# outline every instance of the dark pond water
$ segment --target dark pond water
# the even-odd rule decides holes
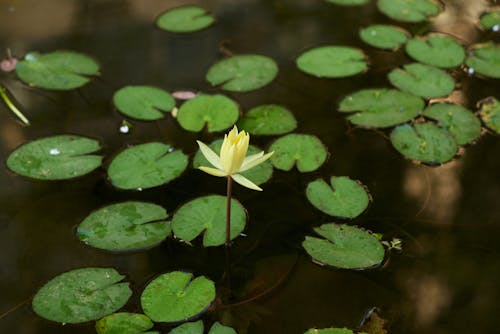
[[[3,161],[18,145],[43,136],[71,133],[97,138],[104,145],[105,167],[86,176],[71,181],[41,182],[14,175],[2,164],[0,171],[0,333],[94,333],[93,323],[62,326],[37,317],[31,309],[31,299],[36,291],[51,278],[70,269],[95,266],[114,267],[131,281],[135,293],[124,309],[140,312],[139,295],[149,280],[161,273],[178,269],[205,275],[218,282],[224,270],[223,248],[202,249],[198,242],[191,248],[171,240],[147,251],[119,254],[97,251],[76,240],[75,226],[93,210],[108,204],[131,199],[149,201],[165,206],[170,213],[187,200],[210,193],[225,194],[224,181],[190,169],[182,177],[164,186],[140,192],[118,191],[106,179],[105,168],[115,154],[127,145],[162,140],[191,155],[197,150],[195,139],[210,142],[218,136],[185,132],[170,116],[156,122],[131,121],[135,127],[130,134],[118,133],[123,117],[112,108],[111,95],[125,84],[154,84],[170,91],[186,89],[211,93],[220,92],[203,80],[209,65],[222,58],[223,47],[236,54],[256,53],[274,58],[281,68],[277,79],[269,86],[247,94],[226,94],[237,101],[243,110],[265,103],[281,104],[292,110],[299,123],[297,132],[315,134],[330,148],[330,160],[315,173],[276,172],[261,194],[236,186],[235,195],[249,211],[250,219],[245,238],[237,238],[233,252],[235,286],[245,292],[238,305],[204,315],[207,322],[224,319],[244,333],[301,333],[312,327],[344,326],[356,329],[368,311],[377,306],[391,333],[498,333],[500,264],[500,138],[485,133],[476,144],[468,146],[460,158],[436,169],[406,161],[380,132],[352,128],[336,110],[339,101],[347,94],[366,87],[390,87],[385,75],[394,67],[412,61],[402,52],[382,52],[365,46],[357,36],[358,28],[375,23],[394,23],[378,12],[374,4],[352,8],[337,7],[318,0],[229,0],[193,1],[213,10],[219,20],[215,26],[195,34],[175,35],[154,28],[154,17],[165,9],[188,1],[144,0],[127,1],[97,0],[5,0],[0,3],[0,51],[9,48],[20,57],[30,51],[75,50],[93,55],[101,64],[102,76],[80,89],[61,93],[29,88],[16,80],[14,74],[1,74],[1,81],[15,96],[33,125],[22,128],[4,105],[0,105],[0,155]],[[322,223],[336,221],[313,208],[304,196],[305,185],[314,178],[345,174],[366,184],[374,199],[369,209],[352,223],[404,241],[403,252],[390,254],[383,267],[365,271],[351,271],[323,268],[312,263],[300,246],[303,236]],[[304,49],[325,44],[349,45],[364,48],[372,64],[368,73],[349,78],[332,80],[317,79],[299,72],[293,61]],[[475,21],[489,3],[478,0],[448,0],[446,12],[427,25],[402,25],[414,33],[427,30],[451,33],[467,45],[499,37],[479,30]],[[500,93],[499,81],[466,76],[461,70],[453,71],[461,88],[452,95],[453,100],[473,109],[477,100]],[[273,138],[252,137],[252,142],[266,149]]]

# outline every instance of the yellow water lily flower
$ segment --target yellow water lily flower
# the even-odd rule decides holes
[[[239,173],[243,172],[267,160],[274,152],[266,153],[262,152],[245,157],[249,144],[249,134],[244,131],[239,132],[235,125],[232,130],[227,134],[224,137],[220,152],[220,157],[211,149],[207,145],[200,141],[197,142],[203,155],[215,168],[210,167],[200,166],[199,169],[211,175],[222,177],[229,176],[236,182],[245,187],[255,190],[262,191],[262,189]]]

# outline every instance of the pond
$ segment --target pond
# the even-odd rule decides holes
[[[0,49],[18,60],[17,71],[0,71],[3,90],[0,106],[0,183],[0,290],[0,329],[2,333],[95,333],[95,320],[117,311],[157,316],[142,299],[154,299],[155,291],[141,297],[164,274],[205,276],[204,287],[218,291],[196,314],[186,314],[174,322],[154,321],[153,332],[168,333],[185,319],[202,320],[207,331],[215,321],[234,328],[239,333],[304,333],[310,329],[341,328],[370,333],[493,333],[497,331],[500,267],[500,142],[493,123],[493,98],[500,98],[498,11],[482,27],[480,20],[497,2],[446,0],[437,12],[414,22],[402,22],[388,16],[394,8],[409,15],[404,0],[359,1],[359,6],[344,6],[333,0],[126,0],[25,0],[0,3]],[[232,195],[242,206],[233,219],[242,221],[230,248],[230,294],[223,236],[207,241],[200,237],[180,237],[183,214],[189,221],[199,208],[186,207],[199,197],[213,195],[226,196],[226,181],[192,167],[204,164],[196,140],[209,144],[228,133],[238,118],[239,127],[250,132],[251,153],[275,151],[258,173],[271,173],[259,183],[262,193],[233,183]],[[50,321],[33,311],[34,296],[54,277],[79,268],[112,268],[106,274],[129,284],[131,291],[120,304],[90,321]],[[148,226],[171,219],[150,243],[108,250],[92,246],[92,227],[82,227],[90,214],[114,204],[134,201],[155,204]],[[33,178],[6,162],[21,145],[55,135],[77,135],[91,140],[73,163],[67,178],[44,180],[48,170]],[[35,79],[23,79],[22,66],[56,50],[89,55],[95,70],[88,73],[91,81],[68,90],[42,88],[51,72],[43,72]],[[148,121],[127,113],[113,97],[123,86],[156,86],[163,107],[150,108],[157,115]],[[202,23],[199,31],[169,32],[155,25],[160,13],[184,5],[200,5],[216,18]],[[332,242],[341,248],[332,266],[319,264],[328,260],[315,255],[304,240],[318,240],[322,228],[334,228],[346,223],[340,230],[357,232],[353,245],[341,238]],[[246,55],[259,55],[256,68],[245,68],[245,59],[230,69],[242,82],[222,88],[227,79],[206,78],[208,70],[219,61]],[[396,26],[396,36],[382,40],[403,39],[399,48],[367,45],[358,31],[377,24]],[[275,105],[287,117],[262,121],[262,126],[279,125],[276,135],[262,134],[247,113],[256,106]],[[50,293],[71,285],[90,299],[74,301],[85,311],[101,288],[82,291],[74,277]],[[155,141],[160,154],[123,158],[122,152]],[[182,123],[189,105],[198,102],[206,109],[190,118],[212,122],[207,127]],[[423,107],[444,102],[462,106],[474,113],[444,109],[442,119]],[[440,52],[415,37],[428,35],[449,37]],[[135,172],[153,173],[176,170],[144,185],[133,178]],[[363,113],[385,112],[395,105],[409,114],[391,113],[367,121]],[[206,229],[217,214],[210,207],[197,218]],[[221,125],[213,119],[220,109],[234,116]],[[468,122],[445,123],[456,113],[463,112]],[[345,198],[340,184],[330,185],[330,177],[348,182]],[[338,263],[338,256],[355,256],[355,264]],[[36,297],[54,307],[51,294]],[[29,121],[29,127],[13,112],[16,107]],[[364,242],[368,239],[381,254],[375,255]],[[459,138],[476,124],[477,134]],[[257,87],[248,88],[247,76],[258,82]],[[378,35],[382,30],[367,30],[364,37]],[[293,167],[294,159],[313,159]],[[286,139],[302,149],[285,146]],[[62,153],[55,147],[46,156]],[[65,304],[67,315],[76,306]],[[138,93],[125,91],[124,99]],[[318,53],[320,46],[334,47]],[[37,72],[35,64],[26,75]],[[187,290],[175,294],[180,300]],[[288,154],[292,161],[279,161]],[[124,101],[125,109],[134,102]]]

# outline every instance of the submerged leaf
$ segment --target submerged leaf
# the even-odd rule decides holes
[[[210,329],[208,334],[237,334],[237,333],[233,328],[226,326],[223,325],[218,322],[215,322]]]
[[[167,31],[179,33],[186,32],[192,32],[204,29],[213,24],[215,20],[205,9],[197,6],[183,6],[170,9],[160,15],[156,20],[156,25],[160,28]]]
[[[365,71],[367,67],[366,57],[362,51],[355,48],[343,46],[324,46],[320,47],[314,48],[303,53],[297,58],[296,63],[299,69],[307,73],[318,77],[335,78],[348,77]]]
[[[479,114],[482,120],[486,127],[487,127],[496,133],[500,135],[500,102],[496,98],[492,97],[488,97],[478,102]]]

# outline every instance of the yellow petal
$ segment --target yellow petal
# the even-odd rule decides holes
[[[263,156],[264,155],[264,151],[262,151],[256,154],[250,155],[245,158],[243,162],[242,167],[246,164],[247,164],[254,160]]]
[[[200,141],[197,141],[201,151],[204,156],[208,161],[210,163],[215,167],[218,169],[222,169],[219,156],[211,149],[207,145]]]
[[[200,165],[199,169],[211,175],[221,177],[229,175],[225,172],[221,170],[209,167],[201,166]]]
[[[249,169],[254,167],[259,164],[265,161],[271,157],[273,155],[274,151],[273,151],[262,156],[250,159],[245,159],[240,169],[239,168],[239,172],[243,172]],[[252,155],[254,156],[250,156],[247,158],[250,158],[257,155]]]
[[[262,189],[255,184],[254,183],[243,176],[239,174],[233,174],[235,175],[231,175],[232,179],[241,185],[245,187],[249,188],[253,190],[262,191]]]

